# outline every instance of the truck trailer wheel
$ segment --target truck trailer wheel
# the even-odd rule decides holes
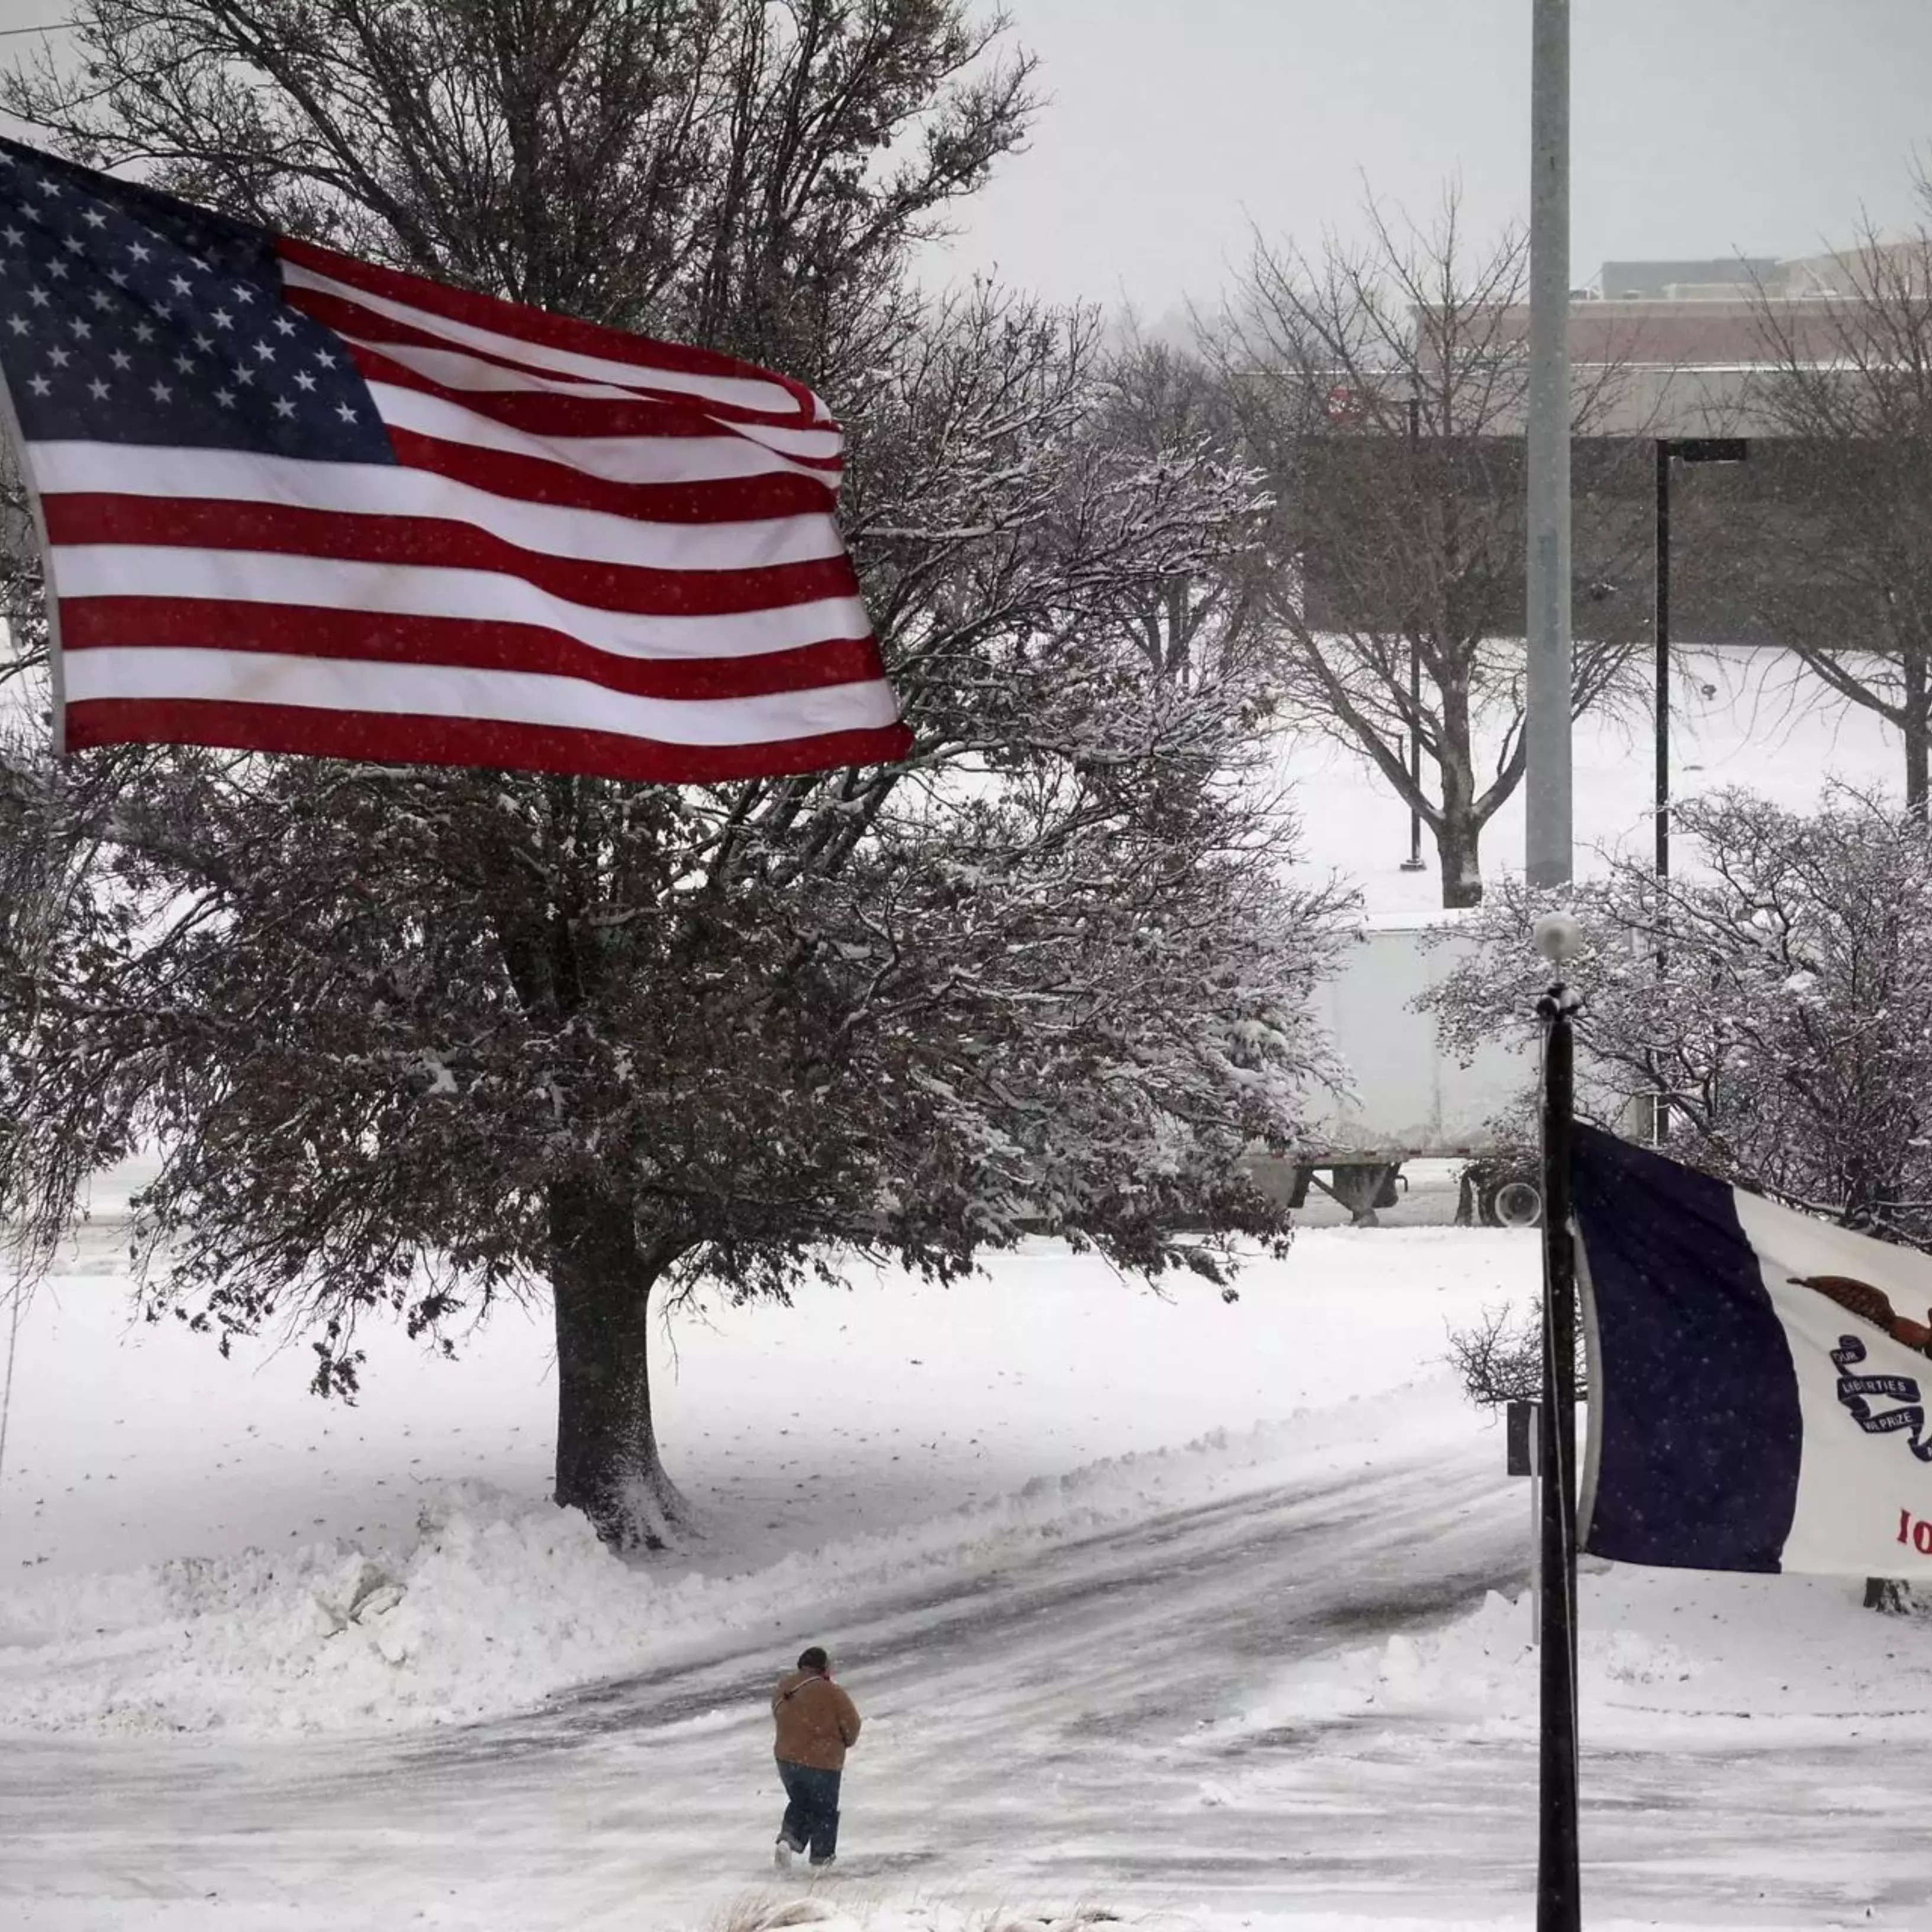
[[[1486,1226],[1519,1228],[1541,1226],[1543,1217],[1543,1200],[1540,1185],[1528,1176],[1518,1174],[1504,1176],[1483,1191],[1482,1218]]]

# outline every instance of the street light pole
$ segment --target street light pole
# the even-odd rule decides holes
[[[1654,591],[1654,868],[1660,898],[1670,872],[1669,805],[1670,710],[1669,674],[1670,464],[1674,447],[1670,440],[1659,438],[1655,444]]]
[[[1422,754],[1419,734],[1420,674],[1419,645],[1412,635],[1409,671],[1410,717],[1409,721],[1409,766],[1412,785],[1415,795],[1420,796]],[[1411,806],[1410,855],[1400,868],[1406,872],[1419,872],[1425,869],[1421,853],[1422,820],[1419,810]],[[1408,401],[1408,435],[1412,471],[1419,449],[1420,398],[1412,389]]]
[[[1668,955],[1662,932],[1670,866],[1670,485],[1672,458],[1694,464],[1730,464],[1745,460],[1750,451],[1748,438],[1658,438],[1655,442],[1654,585],[1654,870],[1659,939],[1655,956],[1656,976],[1660,982],[1667,971]],[[1666,1143],[1669,1129],[1669,1099],[1660,1076],[1654,1096],[1652,1141],[1660,1148]]]

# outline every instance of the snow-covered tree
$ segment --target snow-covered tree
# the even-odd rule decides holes
[[[1841,791],[1815,815],[1796,814],[1749,794],[1731,790],[1690,801],[1673,814],[1685,845],[1683,865],[1661,895],[1646,861],[1618,858],[1604,878],[1576,887],[1570,906],[1582,922],[1587,946],[1566,974],[1586,998],[1578,1024],[1580,1107],[1609,1126],[1664,1093],[1668,1150],[1675,1159],[1881,1238],[1932,1250],[1932,836],[1913,814]],[[1470,928],[1479,950],[1449,974],[1435,1000],[1449,1039],[1468,1044],[1527,1026],[1546,975],[1528,942],[1531,922],[1546,906],[1512,881]]]
[[[1245,1143],[1283,1141],[1322,1059],[1305,1001],[1325,956],[1328,898],[1280,884],[1292,826],[1253,767],[1258,680],[1239,652],[1196,650],[1181,673],[1151,668],[1129,617],[1176,580],[1209,578],[1254,541],[1258,482],[1197,437],[1136,442],[1114,428],[1093,322],[983,288],[934,302],[904,281],[905,248],[1024,131],[1025,62],[976,67],[988,44],[951,0],[804,0],[783,15],[748,0],[639,7],[618,0],[407,6],[90,0],[79,28],[94,67],[84,85],[52,74],[14,95],[86,153],[158,156],[170,184],[403,264],[616,322],[679,330],[794,368],[826,392],[851,431],[845,522],[916,748],[899,766],[682,790],[472,770],[405,770],[166,751],[124,756],[114,781],[26,772],[14,808],[22,840],[100,848],[51,944],[8,959],[7,1186],[51,1229],[75,1166],[152,1140],[164,1158],[140,1206],[146,1300],[226,1337],[291,1322],[311,1332],[319,1390],[354,1393],[361,1319],[392,1310],[425,1336],[454,1336],[502,1295],[548,1293],[555,1307],[560,1409],[556,1492],[622,1545],[657,1541],[680,1514],[652,1426],[647,1337],[656,1312],[686,1291],[776,1295],[850,1244],[950,1279],[983,1248],[1052,1231],[1138,1270],[1220,1270],[1234,1234],[1281,1235],[1280,1217],[1234,1174]]]
[[[1667,1150],[1674,1159],[1880,1239],[1932,1250],[1932,838],[1919,812],[1840,791],[1816,815],[1796,814],[1746,792],[1729,791],[1689,802],[1673,813],[1688,864],[1661,893],[1647,863],[1619,859],[1606,878],[1576,888],[1569,906],[1582,920],[1586,944],[1564,972],[1586,999],[1578,1022],[1580,1110],[1616,1127],[1662,1092]],[[1548,969],[1536,962],[1528,938],[1534,918],[1554,902],[1513,880],[1482,909],[1476,955],[1456,966],[1434,999],[1447,1035],[1467,1044],[1526,1024]],[[1538,1336],[1533,1324],[1511,1329],[1504,1318],[1451,1338],[1460,1366],[1526,1359]],[[1866,1580],[1865,1606],[1889,1612],[1910,1607],[1905,1584],[1876,1576]]]

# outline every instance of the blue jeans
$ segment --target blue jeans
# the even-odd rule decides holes
[[[796,1850],[809,1850],[811,1862],[820,1864],[832,1858],[836,1852],[838,1816],[838,1798],[842,1772],[778,1760],[776,1766],[788,1801],[780,1827],[780,1837]]]

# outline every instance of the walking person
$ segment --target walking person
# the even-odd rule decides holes
[[[796,1670],[782,1676],[772,1698],[777,1769],[788,1800],[774,1850],[774,1862],[779,1870],[790,1870],[794,1854],[808,1852],[812,1869],[822,1871],[836,1862],[839,1790],[846,1751],[856,1742],[861,1728],[859,1714],[848,1694],[832,1681],[830,1658],[824,1648],[814,1645],[800,1653]]]

